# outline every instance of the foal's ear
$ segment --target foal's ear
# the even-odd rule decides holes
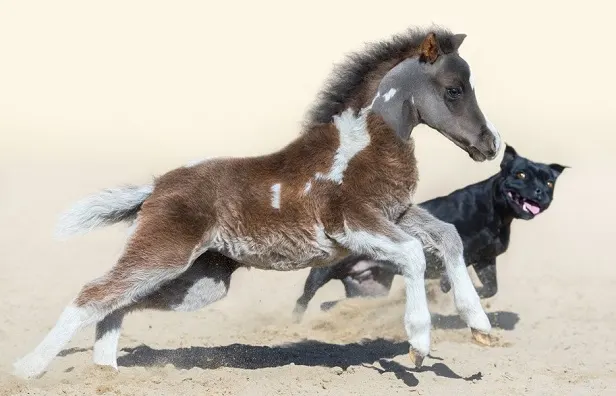
[[[426,37],[422,43],[420,47],[420,62],[427,62],[431,64],[435,62],[439,55],[440,50],[435,33],[431,32]]]
[[[464,40],[467,36],[466,34],[456,34],[452,36],[450,40],[454,51],[457,51],[461,45]]]
[[[503,158],[501,162],[501,167],[504,167],[516,157],[518,156],[518,155],[514,148],[507,144],[506,145]]]
[[[565,166],[555,163],[553,163],[548,166],[554,171],[556,177],[558,177],[566,168],[570,168],[569,166]]]

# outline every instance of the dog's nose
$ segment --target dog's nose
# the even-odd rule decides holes
[[[537,198],[541,198],[543,194],[543,191],[541,189],[537,188],[535,191],[535,195]]]

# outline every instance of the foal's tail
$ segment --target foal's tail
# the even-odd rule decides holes
[[[106,189],[85,198],[79,201],[71,208],[61,215],[55,230],[55,237],[62,239],[75,235],[84,234],[98,227],[112,224],[124,221],[133,221],[137,216],[142,204],[152,193],[154,185],[136,186],[130,185],[117,188]]]

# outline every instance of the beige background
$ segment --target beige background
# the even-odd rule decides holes
[[[614,242],[613,119],[616,109],[613,14],[606,1],[375,1],[271,1],[217,2],[195,1],[4,1],[0,2],[0,284],[4,303],[0,309],[0,391],[10,394],[162,394],[375,394],[460,392],[464,394],[610,394],[616,386],[616,291],[616,271],[610,249]],[[301,118],[334,64],[364,42],[385,38],[410,26],[434,23],[469,34],[460,51],[473,68],[481,107],[499,129],[504,139],[529,159],[572,165],[559,180],[553,208],[532,222],[515,222],[511,250],[499,260],[500,294],[486,303],[490,312],[515,312],[520,317],[513,330],[496,331],[504,340],[500,348],[482,349],[468,342],[467,331],[436,329],[434,335],[435,350],[425,372],[409,371],[403,348],[391,364],[335,348],[365,338],[404,341],[399,281],[390,299],[376,303],[352,304],[331,314],[318,313],[318,303],[342,295],[340,283],[328,285],[317,294],[304,325],[290,325],[289,315],[307,272],[279,273],[241,270],[234,276],[230,298],[194,314],[141,313],[128,318],[120,347],[133,347],[143,343],[157,350],[168,348],[169,353],[144,355],[167,367],[123,367],[119,375],[93,371],[88,350],[56,359],[44,379],[25,383],[10,377],[10,363],[36,345],[80,286],[109,268],[122,247],[124,227],[112,227],[63,244],[52,240],[51,231],[57,214],[83,195],[123,183],[139,183],[193,159],[217,155],[254,155],[276,150],[298,135]],[[415,130],[422,179],[417,196],[421,200],[444,194],[496,172],[499,161],[478,164],[436,132],[422,126]],[[262,351],[249,346],[299,342],[303,338],[328,342],[330,346],[316,352],[302,346]],[[215,369],[205,364],[208,346],[224,346],[237,342],[246,347],[222,349],[223,367]],[[91,347],[92,329],[82,331],[71,344],[74,349]],[[436,296],[434,311],[452,315],[450,296]],[[272,355],[316,356],[309,365],[299,358],[271,364]],[[339,376],[331,367],[349,361],[353,367]],[[250,368],[238,368],[233,359],[256,361]],[[181,363],[192,356],[201,368],[193,368]]]

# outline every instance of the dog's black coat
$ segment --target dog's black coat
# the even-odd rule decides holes
[[[477,291],[481,298],[493,297],[498,290],[496,272],[496,258],[507,250],[510,240],[511,224],[514,219],[530,220],[540,213],[548,209],[552,201],[556,179],[566,167],[558,164],[545,164],[532,161],[518,155],[512,147],[507,144],[499,173],[485,180],[455,191],[448,195],[427,201],[419,205],[441,220],[455,225],[464,245],[464,259],[467,266],[472,265],[483,286]],[[332,279],[340,279],[345,287],[347,297],[387,295],[397,271],[387,263],[368,261],[361,257],[350,257],[330,267],[312,268],[305,284],[303,295],[298,299],[294,314],[299,319],[317,290]],[[426,278],[437,278],[441,273],[441,264],[439,259],[431,253],[426,252],[427,263]],[[447,293],[451,287],[444,273],[441,277],[441,289]],[[538,208],[541,212],[533,214]]]

